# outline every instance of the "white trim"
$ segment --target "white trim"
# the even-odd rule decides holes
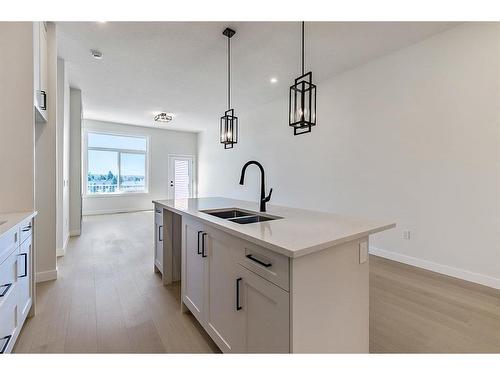
[[[100,210],[88,211],[84,212],[83,216],[101,215],[112,214],[124,213],[137,212],[151,211],[154,209],[152,208],[137,209],[123,208],[121,209],[108,209]]]
[[[47,281],[56,280],[57,278],[57,267],[56,269],[47,271],[39,272],[36,273],[36,283],[44,282]]]
[[[80,229],[76,229],[74,230],[70,230],[69,233],[70,237],[76,236],[80,236],[81,235],[81,231]]]
[[[65,240],[64,243],[63,248],[57,248],[56,251],[56,257],[60,257],[65,255],[66,250],[69,240],[70,236],[68,235]]]
[[[479,284],[500,290],[500,279],[482,274],[437,263],[401,254],[385,250],[370,246],[370,254],[402,263],[425,269],[431,271]]]

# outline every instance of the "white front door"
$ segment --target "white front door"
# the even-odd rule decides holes
[[[194,156],[182,156],[170,155],[168,159],[168,199],[180,199],[192,197],[194,196]]]

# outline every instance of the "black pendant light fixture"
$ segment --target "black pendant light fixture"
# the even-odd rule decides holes
[[[294,84],[290,87],[289,106],[289,126],[294,127],[294,136],[311,132],[311,128],[316,125],[316,86],[312,82],[312,72],[305,73],[305,66],[304,61],[305,57],[304,44],[304,33],[305,23],[302,21],[302,75],[294,80]]]
[[[223,32],[223,35],[227,37],[228,45],[228,109],[225,113],[221,118],[220,125],[220,142],[224,144],[224,148],[227,149],[233,148],[233,145],[237,143],[238,139],[238,118],[234,114],[234,109],[231,108],[231,104],[230,99],[231,98],[230,83],[230,39],[234,36],[236,32],[230,28],[226,28]]]

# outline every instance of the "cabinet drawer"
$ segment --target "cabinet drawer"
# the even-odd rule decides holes
[[[32,220],[31,218],[24,221],[20,224],[20,243],[23,243],[27,238],[31,237],[32,233]]]
[[[6,260],[0,264],[0,309],[3,305],[13,292],[17,279],[17,260],[18,250],[12,252]]]
[[[6,296],[6,300],[0,303],[0,353],[10,353],[14,345],[14,341],[17,334],[18,319],[17,316],[17,304],[16,285],[13,285]]]
[[[0,236],[0,264],[4,262],[5,260],[12,252],[18,245],[18,226],[15,226],[5,233]]]
[[[246,268],[254,272],[273,283],[288,291],[289,291],[289,258],[283,255],[271,251],[251,243],[245,243],[244,248],[244,257],[240,260],[240,264]]]

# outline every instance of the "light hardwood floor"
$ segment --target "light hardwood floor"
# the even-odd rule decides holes
[[[14,350],[20,353],[68,352],[89,353],[137,352],[162,353],[203,353],[220,352],[215,345],[191,315],[180,313],[180,285],[165,288],[157,275],[153,273],[153,212],[128,213],[85,217],[82,236],[71,239],[65,256],[58,259],[58,280],[39,284],[37,315],[27,321]],[[370,256],[370,351],[375,352],[500,352],[500,292],[398,263]]]

